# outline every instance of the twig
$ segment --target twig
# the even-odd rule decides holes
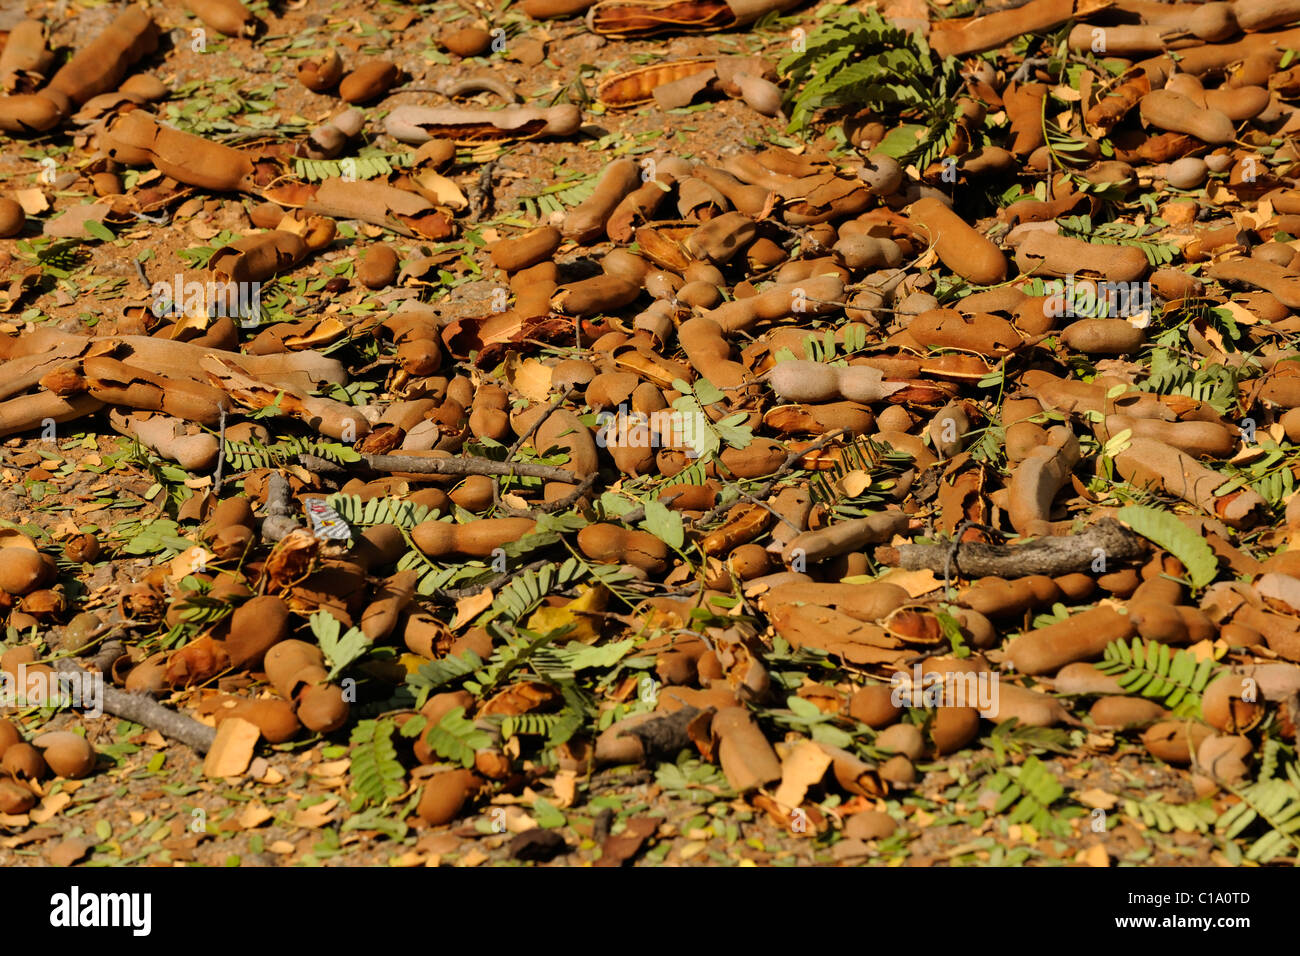
[[[954,530],[952,543],[944,563],[944,581],[945,585],[944,592],[947,597],[952,597],[951,572],[962,542],[962,538],[966,531],[972,528],[995,534],[999,533],[995,528],[969,519],[964,521]]]
[[[766,501],[742,491],[739,495],[740,500],[753,504],[762,508],[774,516],[780,522],[785,524],[793,530],[796,534],[802,533],[805,529],[799,527],[778,511]]]
[[[574,504],[584,495],[588,492],[597,479],[598,475],[594,473],[585,477],[571,493],[560,499],[550,502],[541,503],[527,509],[516,509],[499,503],[496,507],[510,516],[523,517],[541,514],[552,514],[566,509]]]
[[[641,505],[617,517],[618,521],[628,524],[632,524],[644,520],[645,516],[645,506]],[[679,497],[686,493],[685,486],[681,486],[681,490],[675,492],[667,490],[657,499],[661,504],[668,506]]]
[[[400,455],[362,455],[362,462],[375,471],[384,472],[406,472],[416,474],[435,474],[459,476],[472,475],[517,475],[567,483],[572,483],[575,477],[573,473],[559,467],[523,463],[501,462],[483,458],[435,458]]]
[[[848,429],[837,429],[827,433],[810,445],[800,450],[789,453],[786,460],[766,483],[753,493],[753,498],[764,499],[772,492],[778,482],[795,469],[795,464],[811,452],[819,450],[830,442],[847,434]],[[700,528],[709,524],[734,505],[733,501],[725,505],[720,503],[716,505],[708,512],[693,523],[693,527]]]
[[[1047,66],[1050,62],[1049,58],[1026,58],[1018,68],[1012,77],[1012,82],[1021,83],[1028,79],[1030,71],[1041,67]]]
[[[127,653],[122,642],[116,639],[106,641],[95,656],[89,662],[99,671],[107,673],[118,659]]]
[[[875,557],[879,563],[911,570],[929,569],[937,573],[944,572],[946,564],[961,577],[971,578],[990,576],[1015,578],[1038,574],[1053,576],[1090,570],[1100,551],[1107,563],[1128,561],[1140,557],[1146,550],[1145,542],[1113,519],[1106,518],[1098,521],[1080,535],[1039,538],[1025,544],[1009,546],[993,545],[976,542],[960,543],[955,551],[947,544],[912,544],[876,548]]]
[[[211,747],[215,738],[215,729],[166,707],[144,694],[130,693],[105,685],[101,691],[101,703],[105,713],[151,728],[168,737],[185,744],[201,754],[206,754]],[[56,662],[54,666],[61,672],[80,675],[94,676],[71,660],[64,659]]]
[[[436,589],[429,595],[430,599],[447,603],[453,603],[467,597],[472,597],[488,589],[493,589],[517,576],[551,563],[548,559],[540,559],[520,568],[503,572],[493,576],[485,581],[461,588],[451,589]]]
[[[571,385],[560,398],[558,402],[550,403],[545,410],[530,426],[524,433],[520,435],[507,451],[506,462],[512,461],[517,453],[531,438],[556,409],[562,406],[574,392],[576,386]],[[500,483],[493,482],[493,508],[501,508],[500,497]],[[591,482],[586,482],[589,488]],[[574,496],[575,502],[578,497]]]
[[[469,221],[476,224],[493,211],[493,198],[492,181],[496,163],[494,159],[482,165],[474,190],[475,195],[471,202]]]
[[[226,406],[222,404],[219,410],[219,447],[216,468],[213,479],[213,496],[218,495],[222,486],[224,459],[226,448],[226,425],[227,413]]]

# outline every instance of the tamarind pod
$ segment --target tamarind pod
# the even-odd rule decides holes
[[[1008,320],[988,313],[963,313],[953,309],[933,309],[922,313],[912,320],[907,331],[918,344],[927,347],[959,349],[987,356],[1000,357],[1008,355],[1025,345],[1022,336]]]
[[[1067,664],[1099,657],[1109,643],[1119,640],[1127,640],[1136,634],[1135,626],[1128,616],[1111,607],[1104,606],[1094,608],[1046,627],[1024,632],[1012,640],[1006,648],[1006,656],[1020,672],[1031,675],[1052,673]]]
[[[180,182],[215,191],[234,191],[253,187],[253,164],[247,153],[174,128],[160,125],[146,112],[137,110],[112,117],[99,137],[100,147],[110,158],[128,165],[152,165],[162,173]]]
[[[0,90],[7,92],[33,92],[40,84],[53,60],[53,54],[48,48],[48,33],[42,21],[28,19],[20,22],[11,29],[0,56]]]
[[[781,778],[781,765],[771,745],[745,707],[723,707],[714,714],[711,725],[711,733],[717,744],[718,761],[731,788],[738,793],[752,791]]]
[[[360,626],[367,639],[372,642],[383,640],[393,632],[399,617],[413,599],[420,575],[417,570],[398,571],[384,582],[376,593],[374,599],[366,608],[362,615]]]
[[[1087,273],[1100,275],[1111,282],[1131,282],[1141,278],[1150,270],[1150,264],[1142,250],[1135,247],[1095,245],[1084,240],[1040,231],[1029,232],[1016,248],[1016,262],[1022,273],[1029,275],[1064,277]]]
[[[1253,56],[1262,55],[1276,65],[1287,48],[1294,48],[1300,41],[1300,28],[1277,32],[1251,35],[1230,43],[1210,43],[1178,51],[1177,71],[1199,76],[1221,72]],[[1161,86],[1176,69],[1172,57],[1166,55],[1142,61],[1137,64],[1151,79],[1153,86]]]
[[[225,361],[216,354],[209,352],[200,359],[199,364],[206,374],[208,380],[225,402],[226,396],[241,404],[258,410],[275,407],[284,415],[294,417],[327,436],[352,441],[365,437],[371,430],[369,423],[354,407],[331,399],[309,396],[294,389],[273,387],[252,377],[234,362]]]
[[[952,18],[932,22],[929,39],[930,47],[941,56],[959,56],[991,50],[1025,33],[1049,32],[1077,17],[1081,18],[1094,9],[1104,7],[1105,3],[1094,0],[1032,0],[1027,4],[1016,8],[971,18]]]
[[[208,261],[209,270],[228,281],[249,283],[267,280],[279,274],[290,271],[307,258],[309,250],[302,238],[294,233],[278,230],[247,236],[217,250]]]
[[[648,222],[669,194],[669,188],[692,173],[693,166],[688,162],[672,156],[654,163],[654,178],[647,180],[624,197],[609,216],[605,226],[606,234],[614,241],[625,242],[633,236],[635,221]]]
[[[1151,89],[1150,81],[1144,73],[1139,73],[1112,88],[1087,111],[1085,118],[1087,126],[1103,133],[1107,132],[1121,121],[1141,100]]]
[[[749,23],[772,11],[783,11],[798,4],[799,0],[601,0],[587,10],[586,25],[594,33],[619,39],[637,38],[672,32],[710,32]]]
[[[1075,725],[1079,724],[1056,698],[1036,690],[1024,688],[1003,680],[999,685],[996,693],[991,695],[990,706],[979,708],[979,716],[996,724],[1015,718],[1019,725],[1044,727],[1064,723]],[[960,675],[954,675],[954,679],[960,679]]]
[[[684,321],[678,328],[678,340],[691,365],[727,395],[729,400],[734,402],[755,393],[747,370],[744,365],[730,359],[730,346],[717,323],[706,317],[701,316]]]
[[[218,437],[206,432],[188,435],[184,421],[164,415],[124,414],[114,408],[109,415],[110,425],[119,433],[133,437],[163,457],[176,462],[185,470],[193,472],[210,471],[215,464],[219,450]]]
[[[1149,54],[1166,49],[1166,41],[1160,29],[1147,24],[1119,25],[1100,27],[1082,23],[1075,26],[1067,36],[1067,44],[1072,50],[1090,52],[1099,40],[1104,42],[1107,55],[1125,56]]]
[[[1078,442],[1073,432],[1066,426],[1055,426],[1047,431],[1048,444],[1038,447],[1013,471],[1009,487],[1009,502],[1008,515],[1014,528],[1022,535],[1042,534],[1048,530],[1052,504],[1057,494],[1069,481],[1070,474],[1080,461]]]
[[[723,525],[700,540],[700,548],[710,557],[729,553],[736,547],[752,540],[764,532],[771,523],[772,515],[766,508],[758,505],[742,504],[732,509]]]
[[[1236,136],[1234,125],[1230,119],[1218,110],[1198,107],[1189,97],[1164,89],[1155,89],[1144,96],[1138,109],[1143,122],[1169,132],[1182,133],[1193,136],[1209,144],[1218,145],[1233,142]]]
[[[1044,575],[1031,575],[1013,580],[985,578],[958,593],[958,603],[991,618],[1017,617],[1032,609],[1050,605],[1063,597],[1063,593],[1053,579]]]
[[[671,552],[667,545],[649,532],[634,530],[607,523],[596,523],[584,527],[577,536],[577,544],[582,553],[593,560],[604,562],[622,562],[638,568],[649,574],[661,574],[669,567]]]
[[[646,65],[611,75],[597,84],[596,99],[608,109],[627,109],[652,101],[654,92],[657,87],[691,76],[712,70],[714,61],[711,57]]]
[[[614,276],[603,274],[560,287],[551,300],[551,308],[563,314],[584,317],[614,311],[627,305],[637,298],[641,290],[637,285]]]
[[[883,581],[864,584],[818,583],[806,583],[779,585],[760,596],[760,601],[767,612],[783,605],[805,603],[833,609],[856,620],[870,622],[880,621],[912,599],[902,587]]]
[[[839,555],[858,550],[867,545],[887,542],[895,535],[906,529],[909,517],[901,512],[882,512],[866,517],[842,522],[814,531],[803,532],[789,541],[782,550],[782,559],[788,566],[798,556],[811,563],[815,563]]]
[[[765,219],[770,213],[775,200],[774,194],[766,188],[741,182],[738,178],[724,170],[701,165],[695,168],[692,174],[719,192],[734,206],[737,211],[757,220]]]
[[[1228,458],[1235,453],[1239,444],[1238,438],[1225,426],[1213,422],[1191,421],[1168,422],[1155,419],[1139,418],[1122,415],[1107,415],[1104,421],[1096,426],[1095,431],[1099,440],[1104,443],[1127,429],[1135,436],[1155,439],[1196,457]]]
[[[1300,308],[1300,276],[1281,266],[1259,259],[1244,257],[1216,260],[1205,270],[1209,277],[1217,281],[1240,283],[1269,292],[1288,308],[1295,309]]]
[[[43,377],[59,370],[82,354],[85,345],[73,343],[60,343],[48,351],[33,355],[25,355],[13,358],[0,364],[0,401],[19,394],[41,381]]]
[[[1115,471],[1136,488],[1150,487],[1187,501],[1234,528],[1249,528],[1258,523],[1267,513],[1267,505],[1259,494],[1248,487],[1216,498],[1215,492],[1225,481],[1223,474],[1206,467],[1191,456],[1162,442],[1147,438],[1133,437],[1126,448],[1114,456]]]
[[[43,427],[49,419],[58,423],[74,420],[99,410],[105,404],[87,393],[65,397],[46,391],[16,397],[0,402],[0,438]]]
[[[1094,703],[1089,713],[1089,718],[1095,726],[1105,728],[1122,728],[1153,723],[1169,716],[1169,711],[1153,700],[1123,696],[1102,696]]]
[[[240,36],[253,37],[258,30],[261,22],[238,0],[186,0],[185,6],[207,26],[227,36],[236,37]]]
[[[1142,742],[1150,754],[1165,762],[1177,766],[1186,766],[1192,763],[1194,756],[1206,741],[1213,736],[1214,730],[1207,725],[1183,719],[1161,721],[1151,726],[1142,736]]]
[[[99,93],[115,90],[135,62],[157,49],[159,37],[157,25],[143,7],[133,5],[128,7],[88,44],[76,53],[52,78],[47,87],[63,94],[74,104],[80,105]]]
[[[737,80],[743,101],[761,115],[773,117],[780,115],[783,101],[782,90],[773,81],[746,73],[738,73]]]
[[[343,77],[338,88],[338,96],[348,103],[356,104],[367,103],[383,96],[401,80],[401,70],[391,61],[376,59],[362,63]]]
[[[563,240],[560,231],[552,226],[542,226],[514,238],[503,240],[493,247],[491,256],[493,264],[509,273],[514,273],[550,259]]]
[[[918,223],[933,245],[936,253],[948,268],[975,284],[990,285],[1004,281],[1007,274],[1007,262],[1005,257],[989,239],[978,232],[939,200],[926,197],[912,204],[907,211],[909,218]]]
[[[875,430],[875,417],[870,408],[856,402],[833,402],[814,404],[793,404],[776,406],[764,413],[763,424],[784,436],[797,435],[821,435],[829,432],[842,430],[853,436],[869,435]]]
[[[1204,104],[1207,109],[1219,111],[1235,123],[1255,118],[1268,108],[1271,97],[1268,89],[1260,86],[1244,85],[1229,89],[1213,89],[1204,92]]]
[[[562,235],[585,245],[597,241],[605,232],[606,223],[622,200],[641,184],[640,169],[635,161],[625,158],[610,162],[601,174],[592,195],[568,212],[561,227]]]
[[[1268,0],[1264,3],[1259,0],[1236,0],[1230,6],[1238,25],[1245,32],[1255,32],[1267,30],[1300,20],[1300,3],[1295,0]]]
[[[514,139],[529,139],[544,136],[567,136],[576,133],[581,124],[581,111],[576,105],[565,104],[549,108],[521,107],[512,106],[501,110],[475,110],[446,107],[431,108],[407,104],[396,107],[385,119],[385,131],[400,141],[418,145],[437,137],[461,144],[467,144]]]
[[[718,216],[708,221],[692,234],[684,243],[685,251],[697,260],[706,260],[721,267],[755,239],[758,225],[749,217],[742,213],[733,211]]]
[[[302,207],[308,213],[339,219],[355,219],[377,225],[402,235],[432,239],[445,239],[455,231],[447,216],[421,195],[377,181],[347,181],[341,178],[330,178],[323,181]]]
[[[592,0],[523,0],[521,7],[526,14],[535,19],[560,18],[567,18],[584,11],[591,6]]]
[[[833,275],[820,275],[804,281],[775,284],[757,295],[747,299],[736,299],[706,313],[726,332],[742,331],[763,320],[772,321],[798,314],[822,315],[842,308],[845,294],[843,280]]]
[[[209,426],[219,425],[222,407],[229,404],[223,391],[187,379],[166,377],[103,355],[86,358],[83,364],[89,394],[107,403],[145,411],[159,411],[175,417]]]
[[[67,110],[59,103],[57,91],[0,96],[0,131],[13,134],[27,135],[45,132],[58,126],[67,116]]]

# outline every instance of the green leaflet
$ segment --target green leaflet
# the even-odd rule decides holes
[[[457,707],[445,714],[439,723],[427,731],[425,740],[433,751],[448,761],[457,762],[467,768],[473,766],[476,750],[489,746],[492,742],[492,736],[488,732],[478,729],[473,721],[467,718],[463,707]]]
[[[1102,673],[1116,675],[1122,688],[1128,693],[1139,693],[1143,696],[1160,700],[1179,717],[1199,717],[1202,692],[1219,670],[1211,659],[1199,660],[1188,651],[1181,649],[1171,652],[1168,645],[1134,638],[1131,646],[1122,641],[1114,641],[1105,648],[1102,662],[1096,666]]]
[[[1246,860],[1265,864],[1285,854],[1290,855],[1300,847],[1300,773],[1293,762],[1286,767],[1287,779],[1268,779],[1238,788],[1229,788],[1241,801],[1227,809],[1217,820],[1216,827],[1225,839],[1232,840],[1257,822],[1263,822],[1267,828],[1263,835],[1254,841],[1246,852]]]
[[[890,24],[873,8],[863,12],[852,9],[835,10],[806,39],[804,46],[781,60],[778,71],[790,79],[790,130],[804,129],[818,110],[866,107],[894,121],[902,114],[914,120],[880,146],[879,151],[924,168],[950,144],[956,129],[956,98],[962,84],[958,60],[936,56],[921,36]]]
[[[1153,795],[1140,800],[1125,799],[1122,805],[1124,814],[1164,833],[1175,831],[1205,833],[1216,819],[1216,815],[1208,800],[1187,804],[1169,804],[1163,795]]]
[[[380,720],[362,720],[355,726],[351,734],[350,773],[352,788],[358,799],[364,804],[378,805],[401,796],[405,789],[405,771],[397,756],[393,740],[396,725],[393,720],[387,718]]]
[[[335,492],[326,499],[326,505],[334,509],[350,527],[367,527],[379,524],[393,524],[400,528],[408,530],[428,518],[430,514],[430,508],[396,498],[372,498],[363,502],[359,495],[348,495]]]
[[[1174,515],[1166,511],[1138,505],[1128,505],[1119,510],[1118,518],[1131,527],[1133,531],[1160,546],[1182,562],[1193,585],[1199,588],[1209,585],[1218,574],[1218,560],[1209,546],[1199,534],[1186,526]]]
[[[1065,834],[1070,832],[1069,822],[1059,809],[1053,809],[1053,805],[1065,795],[1064,787],[1050,770],[1035,757],[1030,757],[1018,768],[1008,768],[1000,771],[989,780],[987,787],[999,795],[992,812],[996,814],[1006,813],[1009,824],[1029,824],[1041,833]]]
[[[369,650],[369,641],[359,628],[352,627],[343,633],[339,620],[326,611],[316,611],[309,620],[310,627],[331,667],[328,679],[332,680],[350,665],[364,655]]]
[[[245,442],[227,440],[225,444],[225,460],[238,471],[279,467],[291,462],[299,455],[306,454],[325,459],[337,464],[349,464],[360,460],[361,455],[348,446],[340,443],[293,437],[288,437],[269,445],[255,441]]]

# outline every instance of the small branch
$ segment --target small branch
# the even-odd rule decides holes
[[[625,524],[633,524],[645,520],[645,505],[640,505],[625,513],[615,519]],[[680,486],[681,490],[673,491],[670,485],[657,500],[662,504],[668,507],[679,497],[686,493],[685,486]]]
[[[108,673],[116,661],[126,653],[125,647],[121,641],[116,639],[111,639],[106,641],[95,656],[90,659],[90,663],[100,672]]]
[[[795,470],[795,464],[810,453],[819,450],[830,442],[847,434],[846,429],[836,429],[820,437],[817,441],[802,449],[790,452],[781,467],[777,469],[773,476],[753,493],[752,499],[764,500],[771,494],[780,480]],[[734,506],[735,501],[725,505],[719,504],[693,523],[694,528],[703,528]]]
[[[496,505],[497,510],[514,517],[527,517],[540,514],[553,514],[564,510],[572,506],[591,489],[599,475],[593,473],[588,475],[576,486],[575,490],[563,498],[550,502],[544,502],[527,509],[516,509],[500,503]]]
[[[500,573],[482,582],[461,588],[449,589],[436,589],[429,596],[432,600],[441,601],[445,603],[453,603],[467,597],[475,596],[485,590],[495,588],[517,576],[540,568],[550,563],[548,559],[540,559],[520,568]]]
[[[220,407],[219,430],[219,447],[215,472],[213,479],[213,497],[218,496],[222,486],[223,480],[224,457],[226,452],[226,436],[227,410],[224,404]]]
[[[102,689],[102,706],[105,713],[151,728],[168,737],[190,747],[201,754],[206,754],[211,747],[216,735],[215,729],[165,707],[148,696],[124,691],[105,685]],[[93,676],[74,662],[64,659],[55,663],[56,670],[72,674]]]
[[[913,544],[876,548],[875,557],[879,563],[911,570],[927,569],[942,574],[946,566],[967,579],[985,576],[1016,578],[1038,574],[1051,576],[1090,571],[1098,556],[1104,557],[1108,567],[1138,558],[1146,552],[1145,542],[1113,519],[1106,518],[1098,521],[1080,535],[1039,538],[1025,544],[1006,546],[967,542],[954,549],[948,544]]]
[[[379,472],[406,472],[416,474],[514,476],[530,477],[572,484],[575,477],[573,473],[562,468],[526,463],[499,462],[483,458],[436,458],[400,455],[363,455],[362,460],[365,465]]]
[[[555,410],[563,405],[573,393],[576,387],[571,385],[564,393],[557,402],[549,404],[547,408],[509,448],[506,457],[506,462],[511,462],[521,448],[536,432]],[[501,508],[500,495],[500,482],[493,482],[493,508]],[[576,501],[580,494],[576,494],[571,497]],[[587,488],[593,482],[588,481]],[[505,509],[512,511],[516,509]]]

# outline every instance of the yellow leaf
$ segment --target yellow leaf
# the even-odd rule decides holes
[[[576,599],[560,607],[541,607],[527,621],[526,628],[541,634],[573,624],[573,629],[566,634],[567,639],[587,644],[594,643],[600,636],[600,620],[591,616],[591,612],[601,612],[607,604],[608,592],[602,587],[583,589]]]
[[[468,205],[468,200],[454,181],[429,170],[410,178],[413,186],[426,199],[436,204],[446,206],[454,210],[465,209]]]
[[[493,600],[493,592],[490,588],[486,588],[476,594],[465,597],[457,601],[456,608],[456,614],[450,625],[451,630],[455,630],[467,624],[490,606]]]
[[[407,653],[402,655],[399,660],[408,675],[417,673],[419,669],[427,660],[419,655]]]

